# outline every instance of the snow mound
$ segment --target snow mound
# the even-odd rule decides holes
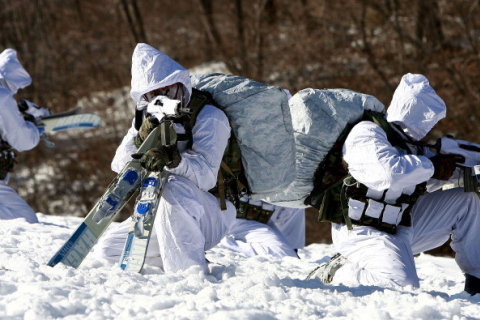
[[[40,223],[31,225],[21,219],[0,222],[0,319],[143,319],[256,319],[260,320],[285,319],[476,319],[480,313],[480,296],[471,297],[463,291],[463,276],[452,258],[443,258],[421,255],[416,261],[421,282],[421,289],[408,288],[390,289],[375,287],[349,287],[341,284],[324,286],[319,280],[304,281],[305,277],[318,263],[327,261],[329,256],[335,253],[333,247],[325,244],[312,244],[299,252],[301,259],[289,258],[259,257],[249,258],[225,249],[215,248],[207,253],[208,260],[212,262],[209,275],[204,275],[200,269],[192,268],[180,273],[165,275],[159,268],[148,266],[139,274],[122,272],[120,268],[105,261],[96,261],[91,254],[77,270],[60,264],[53,268],[47,266],[47,262],[58,248],[65,242],[82,220],[74,217],[49,216],[38,214]]]

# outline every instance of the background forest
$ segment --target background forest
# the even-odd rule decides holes
[[[108,92],[129,93],[131,56],[136,43],[145,42],[163,51],[188,69],[209,62],[223,62],[231,73],[289,89],[293,93],[305,88],[347,88],[375,96],[387,106],[402,75],[409,72],[424,74],[449,107],[447,118],[437,126],[432,138],[450,133],[460,139],[479,142],[480,92],[480,5],[478,0],[168,0],[157,1],[136,0],[0,0],[0,50],[10,47],[16,49],[20,60],[33,78],[33,85],[19,92],[17,99],[26,98],[55,112],[67,110],[81,103],[85,111],[98,113],[103,119],[102,129],[50,137],[56,142],[56,148],[47,148],[42,144],[35,149],[18,155],[18,163],[11,184],[37,212],[48,214],[79,214],[86,215],[114,176],[109,166],[116,149],[131,123],[135,104],[126,98],[121,103]],[[316,223],[315,213],[308,211],[307,243],[329,241],[328,225]],[[123,219],[130,213],[131,206],[124,209]],[[79,208],[74,212],[66,212],[69,207]]]

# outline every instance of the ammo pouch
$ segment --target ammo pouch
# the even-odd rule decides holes
[[[411,226],[411,218],[410,213],[411,209],[421,195],[426,193],[426,183],[417,185],[414,192],[410,195],[401,195],[394,204],[385,202],[384,198],[387,191],[385,191],[382,199],[373,199],[366,196],[368,188],[365,186],[356,182],[354,178],[345,179],[342,189],[342,207],[348,209],[348,216],[352,224],[356,225],[369,226],[374,228],[395,235],[398,225],[407,226]]]
[[[418,184],[413,195],[402,195],[397,199],[395,204],[388,204],[381,200],[370,199],[366,197],[368,187],[359,183],[348,174],[348,166],[343,160],[342,147],[353,125],[347,125],[341,133],[328,153],[319,165],[314,175],[314,188],[304,203],[319,210],[318,221],[322,222],[345,223],[350,231],[354,225],[370,226],[383,231],[394,234],[398,225],[411,226],[410,211],[419,196],[425,193],[425,184]],[[365,109],[362,121],[372,121],[383,129],[387,135],[388,140],[393,146],[397,146],[405,150],[410,150],[401,136],[397,133],[385,119],[384,114]]]
[[[0,180],[4,180],[9,172],[12,172],[15,162],[15,154],[12,150],[8,143],[2,141],[0,145]]]
[[[379,230],[392,234],[396,234],[396,229],[402,220],[402,217],[405,210],[408,210],[408,205],[392,205],[372,199],[368,199],[365,201],[356,200],[351,197],[348,201],[348,210],[349,216],[353,224],[356,225],[370,226]]]
[[[395,204],[390,204],[378,199],[371,199],[366,196],[368,188],[364,185],[360,184],[351,176],[347,176],[342,180],[334,184],[316,197],[317,207],[319,211],[318,221],[324,222],[345,223],[351,229],[356,225],[368,226],[391,234],[395,234],[398,225],[411,226],[410,211],[416,201],[425,191],[425,184],[419,185],[411,196],[403,195],[399,198]]]
[[[274,212],[274,209],[272,205],[272,210],[267,209],[262,207],[261,201],[259,205],[245,201],[240,200],[239,205],[237,209],[237,218],[239,219],[254,220],[262,223],[267,224]]]

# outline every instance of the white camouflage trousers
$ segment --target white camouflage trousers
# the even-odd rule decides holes
[[[9,187],[4,180],[0,180],[0,219],[3,220],[23,218],[30,223],[38,223],[38,219],[35,213],[31,207],[16,193],[16,191]]]
[[[294,249],[300,249],[304,248],[305,242],[305,210],[275,206],[275,211],[267,225],[256,221],[241,219],[236,220],[226,237],[221,241],[220,246],[238,252],[242,253],[249,257],[260,255],[272,255],[278,257],[283,257],[287,256],[294,257],[298,257]]]
[[[195,265],[200,266],[207,272],[207,263],[205,257],[205,251],[217,245],[227,232],[235,220],[236,212],[233,204],[227,201],[227,210],[221,212],[219,200],[210,193],[199,190],[197,186],[185,178],[171,175],[164,189],[157,213],[151,240],[147,252],[146,263],[162,267],[166,273],[172,273],[183,270]],[[118,262],[123,250],[131,220],[127,220],[120,224],[111,226],[96,244],[94,251],[97,258],[104,258],[112,262]]]
[[[474,193],[466,193],[461,188],[439,191],[422,196],[412,208],[412,227],[399,226],[396,235],[392,235],[382,232],[370,227],[356,226],[350,232],[345,225],[332,224],[332,237],[336,250],[346,257],[350,263],[339,269],[335,276],[334,281],[343,281],[365,285],[402,286],[411,285],[418,287],[419,283],[414,260],[414,255],[441,246],[451,237],[451,246],[456,254],[455,259],[462,272],[480,278],[480,202],[478,196]]]

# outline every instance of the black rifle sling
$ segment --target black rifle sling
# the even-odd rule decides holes
[[[136,130],[138,131],[140,128],[143,122],[143,110],[138,110],[137,108],[135,111],[135,121],[134,125]]]

